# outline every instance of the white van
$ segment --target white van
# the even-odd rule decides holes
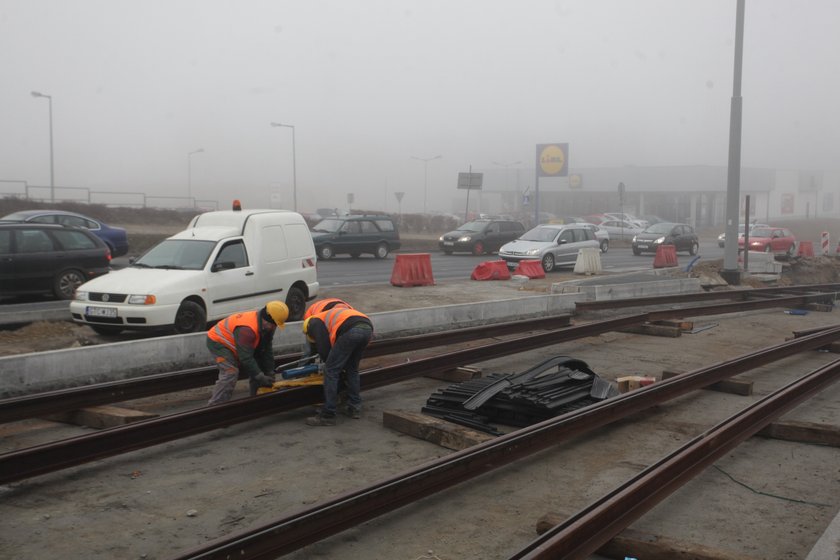
[[[315,248],[307,225],[301,214],[284,210],[233,210],[202,213],[192,219],[187,229],[162,241],[128,266],[80,285],[70,306],[73,321],[88,325],[99,334],[115,334],[127,329],[138,330],[174,328],[177,333],[197,332],[207,328],[207,323],[218,320],[236,312],[260,308],[269,300],[284,300],[290,308],[290,320],[300,320],[308,302],[318,295]]]

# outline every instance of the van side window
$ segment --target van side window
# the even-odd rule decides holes
[[[222,248],[217,257],[214,264],[220,262],[235,262],[235,268],[244,267],[248,265],[248,259],[244,244],[242,240],[236,240],[228,243]]]
[[[573,230],[563,230],[558,238],[558,243],[563,241],[568,242],[573,242],[574,240]]]
[[[48,252],[54,250],[53,242],[45,232],[41,230],[32,229],[30,230],[19,230],[15,231],[18,249],[17,253],[23,253]]]
[[[349,221],[345,222],[341,229],[342,232],[354,234],[360,233],[361,228],[360,227],[360,223],[357,221]]]
[[[374,234],[379,232],[379,230],[373,222],[369,221],[360,221],[361,229],[362,233]]]
[[[0,232],[0,254],[7,254],[11,252],[11,231],[5,230]]]
[[[500,229],[500,227],[498,223],[491,223],[493,224],[489,224],[486,230],[486,233],[499,233]]]

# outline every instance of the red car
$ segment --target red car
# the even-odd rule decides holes
[[[794,256],[796,249],[796,239],[792,232],[786,228],[769,226],[767,227],[757,227],[751,230],[749,237],[749,251],[755,251],[766,252],[776,254],[785,254],[789,256]],[[739,249],[744,249],[744,237],[739,237]]]

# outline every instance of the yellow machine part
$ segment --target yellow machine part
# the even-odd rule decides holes
[[[256,390],[258,395],[274,392],[287,388],[311,385],[323,385],[323,374],[314,374],[304,377],[295,379],[285,380],[282,379],[274,383],[272,387],[260,387]]]

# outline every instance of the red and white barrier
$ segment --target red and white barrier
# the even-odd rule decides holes
[[[830,251],[830,236],[829,232],[823,231],[821,234],[821,255],[825,256],[829,255]]]

